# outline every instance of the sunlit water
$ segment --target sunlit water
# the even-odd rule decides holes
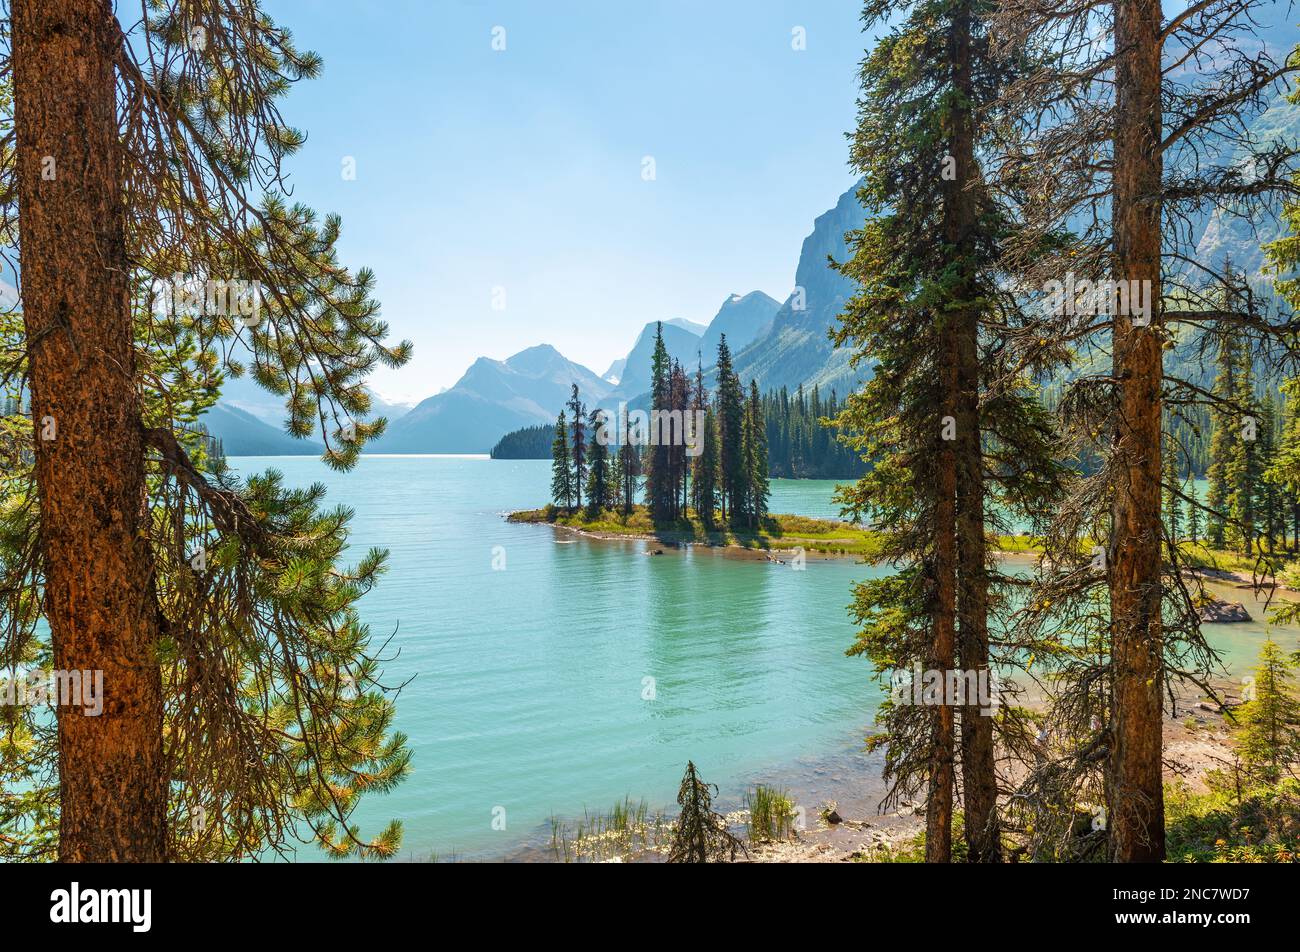
[[[414,752],[412,775],[392,793],[366,801],[356,815],[366,836],[394,816],[404,821],[404,856],[502,856],[546,839],[550,819],[604,810],[627,795],[670,811],[688,758],[732,807],[756,781],[787,786],[812,804],[873,794],[878,762],[861,751],[881,693],[865,660],[844,656],[855,631],[845,611],[852,582],[881,572],[851,559],[809,560],[805,570],[696,549],[651,555],[647,544],[564,538],[547,526],[508,524],[502,514],[546,502],[549,461],[494,461],[475,457],[364,457],[350,474],[333,473],[313,457],[235,458],[229,462],[243,474],[276,467],[290,484],[325,483],[329,500],[355,509],[350,545],[358,552],[375,545],[390,550],[390,571],[359,605],[377,643],[392,635],[385,681],[396,685],[414,676],[397,701],[397,722]],[[773,481],[771,510],[833,518],[833,481]],[[1236,668],[1252,664],[1264,625],[1206,626]],[[1247,593],[1230,594],[1263,617]]]

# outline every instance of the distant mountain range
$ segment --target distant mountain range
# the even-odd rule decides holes
[[[796,271],[796,289],[782,304],[761,291],[728,295],[707,326],[680,317],[644,325],[626,356],[615,360],[603,376],[571,361],[547,344],[529,348],[503,361],[480,357],[454,386],[409,408],[376,402],[376,411],[390,418],[387,433],[367,448],[373,453],[487,453],[504,434],[526,427],[554,422],[576,382],[587,405],[614,408],[622,401],[634,407],[647,405],[655,334],[660,322],[668,354],[690,371],[713,368],[721,336],[725,335],[742,380],[756,379],[761,389],[815,383],[845,392],[852,383],[846,357],[834,354],[827,333],[851,290],[851,284],[828,267],[828,255],[845,256],[844,232],[860,226],[865,216],[855,198],[856,187],[842,195],[834,208],[817,218],[803,245]],[[220,415],[215,410],[205,421],[232,456],[247,446],[276,445],[283,453],[318,454],[320,446],[288,438],[278,428],[284,416],[282,402],[244,377],[224,389]]]
[[[593,405],[612,391],[612,385],[584,366],[569,361],[549,344],[529,348],[503,361],[480,357],[452,388],[423,401],[391,424],[383,437],[368,446],[370,453],[488,453],[502,435],[516,429],[541,423],[553,424],[576,382],[585,402]]]
[[[688,371],[703,367],[710,388],[716,383],[708,373],[716,361],[718,342],[726,334],[737,375],[745,382],[756,380],[761,390],[815,386],[845,395],[859,385],[863,373],[849,367],[848,353],[835,350],[827,335],[854,289],[852,283],[829,266],[849,256],[844,234],[860,227],[866,216],[856,197],[857,185],[840,196],[834,207],[818,217],[803,242],[796,269],[795,290],[781,303],[760,291],[728,296],[707,326],[677,317],[662,322],[665,347]],[[389,418],[388,433],[368,448],[374,453],[487,453],[502,436],[519,428],[554,423],[575,382],[589,407],[647,406],[656,321],[644,325],[626,356],[614,360],[602,376],[569,360],[547,344],[531,347],[503,361],[480,357],[454,386],[409,408],[375,399],[375,411]],[[204,419],[212,433],[223,440],[227,454],[319,454],[319,444],[292,439],[283,433],[283,400],[266,393],[247,377],[227,384],[220,405]],[[1261,243],[1279,237],[1285,228],[1274,213],[1246,223],[1215,209],[1191,223],[1197,261],[1218,268],[1229,257],[1236,268],[1257,274],[1262,264]],[[1262,141],[1294,142],[1300,139],[1300,111],[1281,98],[1251,123],[1251,132]]]
[[[238,378],[228,377],[222,386],[221,400],[204,416],[203,421],[211,434],[221,439],[225,453],[232,456],[261,455],[318,455],[323,452],[324,446],[316,439],[299,439],[286,433],[283,427],[287,416],[283,398],[269,392],[256,383],[248,373]],[[372,392],[372,416],[385,416],[390,424],[410,410],[409,406],[387,402]]]
[[[239,456],[321,455],[325,448],[319,441],[298,439],[267,423],[250,413],[231,404],[220,402],[205,414],[203,421],[211,434],[219,438],[226,456]]]

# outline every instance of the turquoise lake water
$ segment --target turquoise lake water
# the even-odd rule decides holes
[[[881,694],[866,661],[843,655],[855,633],[846,611],[852,582],[883,571],[850,559],[808,560],[806,570],[692,549],[650,556],[644,543],[566,540],[546,526],[507,524],[503,513],[544,503],[549,485],[549,460],[503,461],[464,457],[370,456],[345,475],[333,472],[313,457],[231,458],[231,467],[244,474],[275,467],[290,484],[325,483],[329,502],[355,508],[350,544],[359,551],[374,545],[390,549],[389,573],[359,605],[377,643],[389,635],[400,655],[385,666],[387,684],[414,678],[397,699],[397,722],[414,752],[412,775],[393,792],[365,802],[356,815],[366,836],[394,817],[404,821],[404,857],[506,855],[547,838],[550,817],[581,817],[584,810],[603,811],[627,796],[670,811],[688,758],[732,807],[756,781],[786,785],[810,803],[864,796],[877,766],[861,749]],[[772,481],[772,511],[835,518],[832,481]],[[1206,626],[1234,670],[1253,663],[1264,625]],[[1263,617],[1250,592],[1222,591]],[[321,858],[307,847],[302,860]]]

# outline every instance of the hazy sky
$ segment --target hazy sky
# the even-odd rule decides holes
[[[382,307],[396,337],[413,339],[417,354],[405,369],[376,376],[377,390],[392,398],[418,400],[452,384],[478,355],[501,358],[543,341],[599,373],[628,350],[645,321],[681,317],[707,323],[729,293],[760,289],[783,301],[790,291],[800,245],[818,216],[852,183],[844,134],[854,125],[857,66],[865,50],[857,0],[693,0],[501,0],[267,0],[270,13],[325,60],[322,78],[298,85],[283,105],[287,120],[308,132],[308,144],[290,163],[296,198],[344,216],[343,261],[375,268]],[[794,28],[803,27],[807,49],[793,50]],[[504,27],[505,51],[493,50],[495,27]],[[355,180],[344,178],[344,157],[355,158]],[[642,177],[646,156],[654,157],[654,181]]]

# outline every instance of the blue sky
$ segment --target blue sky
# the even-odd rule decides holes
[[[856,0],[727,0],[723,2],[572,0],[267,0],[267,10],[326,62],[321,78],[297,86],[284,103],[285,118],[308,133],[308,143],[289,165],[297,199],[344,216],[344,262],[374,267],[385,315],[395,335],[415,341],[415,359],[400,372],[380,371],[374,385],[389,398],[415,400],[450,386],[479,355],[501,358],[543,341],[599,373],[628,350],[644,322],[679,317],[707,323],[728,294],[760,289],[783,301],[790,290],[802,238],[852,181],[844,136],[855,120],[856,70],[865,45]],[[505,28],[505,51],[493,51],[493,28]],[[656,180],[642,179],[645,156],[654,157]],[[806,50],[791,48],[796,26],[806,32]],[[356,159],[355,181],[342,176],[346,156]],[[497,288],[504,289],[504,311],[492,306]]]

